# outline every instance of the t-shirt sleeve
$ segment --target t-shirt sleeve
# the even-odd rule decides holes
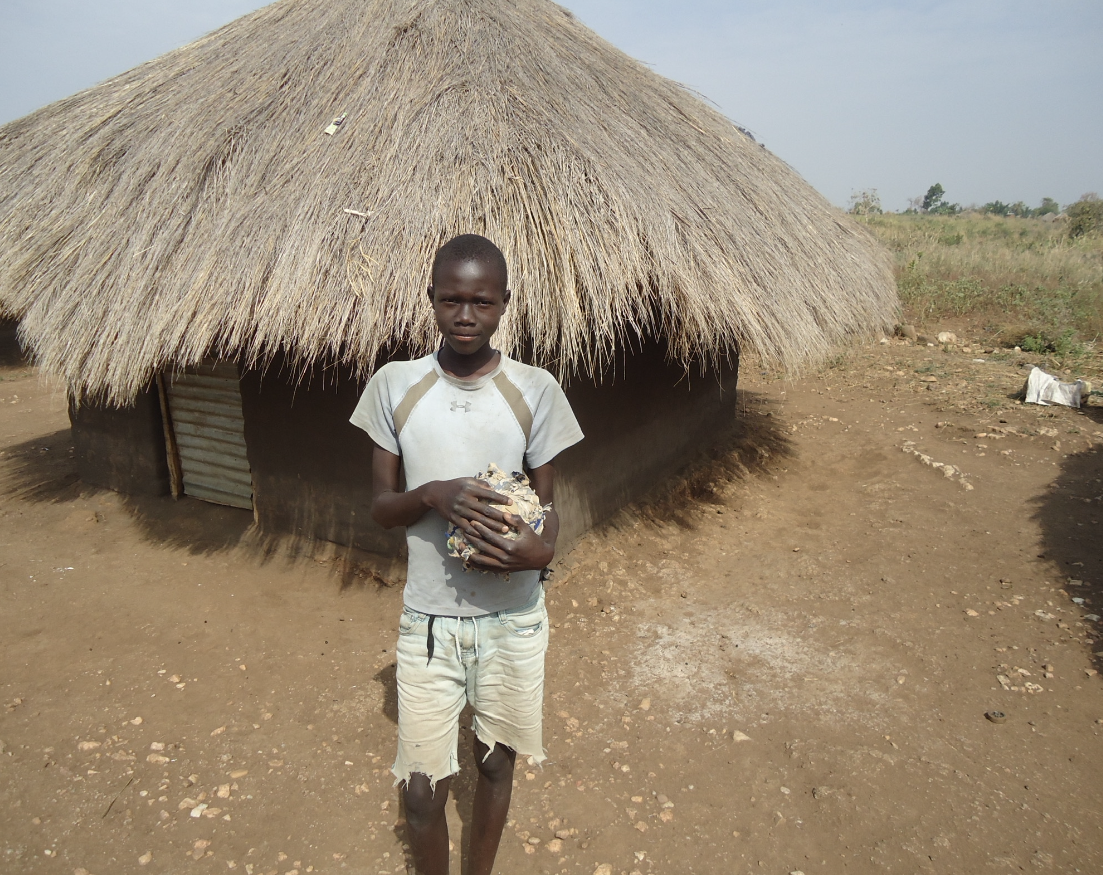
[[[539,467],[552,461],[559,453],[582,440],[584,436],[571,407],[561,387],[550,373],[544,372],[544,376],[533,413],[533,423],[525,455],[525,461],[530,469]]]
[[[391,389],[386,367],[375,373],[369,381],[350,419],[351,423],[365,431],[377,445],[396,455],[401,455],[393,418],[393,405],[391,401]]]

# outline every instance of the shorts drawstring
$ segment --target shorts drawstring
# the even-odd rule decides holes
[[[457,659],[462,661],[459,626],[466,620],[471,620],[474,633],[474,655],[477,660],[479,656],[478,625],[475,618],[458,618],[458,627],[454,636]],[[427,666],[431,663],[435,650],[435,637],[432,632],[436,615],[428,615],[426,647],[427,653]]]
[[[435,619],[435,615],[428,615],[427,640],[427,666],[430,664],[434,654],[435,648],[435,639],[433,635],[433,626]]]

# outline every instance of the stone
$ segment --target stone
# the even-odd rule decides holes
[[[556,838],[549,841],[545,846],[548,851],[557,855],[561,853],[563,848],[563,840]]]
[[[153,856],[151,852],[146,852],[146,853],[138,857],[138,862],[141,866],[145,866],[149,864],[152,860]]]
[[[941,344],[950,344],[957,343],[957,336],[952,332],[944,331],[937,334],[937,341]]]
[[[612,875],[612,865],[603,863],[597,866],[594,871],[593,875]]]

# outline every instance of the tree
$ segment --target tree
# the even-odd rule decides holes
[[[1094,192],[1085,193],[1077,202],[1066,207],[1066,213],[1069,218],[1069,238],[1075,238],[1096,230],[1103,230],[1103,200]]]
[[[1049,214],[1057,215],[1060,211],[1059,203],[1051,197],[1044,197],[1039,208],[1034,211],[1034,215],[1039,217]]]
[[[928,189],[922,201],[921,208],[923,212],[936,212],[942,204],[945,191],[943,187],[940,183],[936,183]]]
[[[991,214],[1003,216],[1007,216],[1011,208],[1006,203],[996,200],[983,205],[980,212],[987,214]]]
[[[919,211],[933,214],[952,215],[961,211],[960,204],[952,204],[944,201],[945,190],[939,182],[929,188],[922,200]]]
[[[854,191],[850,198],[849,213],[853,215],[876,215],[884,213],[876,187],[866,190]]]

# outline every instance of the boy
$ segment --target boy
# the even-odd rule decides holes
[[[471,817],[470,875],[490,875],[508,811],[516,755],[542,760],[542,696],[548,626],[540,574],[553,557],[560,522],[552,509],[539,536],[518,517],[490,506],[512,502],[471,477],[493,461],[506,472],[526,469],[542,504],[553,502],[553,457],[583,437],[561,388],[548,372],[510,360],[489,344],[510,299],[505,258],[492,242],[478,235],[461,235],[436,252],[428,294],[443,341],[438,352],[414,361],[388,363],[372,377],[350,421],[373,439],[373,519],[384,527],[406,526],[409,559],[397,655],[400,748],[392,771],[403,786],[408,835],[416,868],[423,875],[447,874],[449,850],[445,808],[451,775],[457,773],[458,720],[466,698],[473,708],[478,778]],[[478,552],[470,558],[471,571],[446,553],[448,525],[457,525]],[[405,492],[400,486],[400,464],[405,470]],[[512,529],[517,539],[503,537]]]

